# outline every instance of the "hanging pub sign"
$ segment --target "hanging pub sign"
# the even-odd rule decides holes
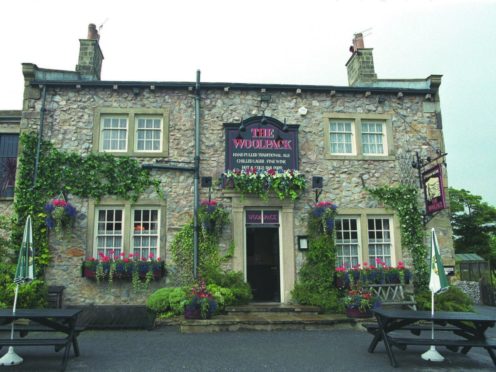
[[[225,130],[226,147],[225,168],[227,170],[254,168],[264,170],[275,169],[277,170],[298,169],[298,125],[287,125],[282,123],[276,119],[270,117],[258,116],[244,120],[240,123],[232,124],[224,124]]]
[[[424,190],[427,214],[432,214],[445,208],[445,197],[442,176],[442,168],[440,164],[439,164],[423,172],[422,175]]]

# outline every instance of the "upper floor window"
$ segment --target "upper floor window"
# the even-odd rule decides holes
[[[126,117],[118,117],[106,116],[102,117],[101,130],[102,135],[101,150],[106,151],[127,152],[128,124]]]
[[[384,123],[376,121],[362,121],[362,126],[361,130],[362,138],[362,153],[366,155],[372,154],[383,155],[385,154],[385,142]]]
[[[354,138],[353,121],[331,120],[330,123],[330,139],[331,153],[336,154],[354,154]]]
[[[325,116],[325,124],[326,132],[325,143],[327,150],[327,158],[333,158],[342,159],[346,158],[365,159],[373,159],[388,160],[393,159],[392,132],[391,122],[387,116],[375,114],[331,114]]]
[[[18,134],[8,133],[0,133],[0,197],[12,198],[14,194],[17,160],[19,136]]]
[[[164,157],[168,155],[168,120],[169,114],[168,110],[144,109],[118,109],[110,108],[108,109],[99,109],[95,116],[94,143],[94,147],[100,151],[133,156],[143,156]]]

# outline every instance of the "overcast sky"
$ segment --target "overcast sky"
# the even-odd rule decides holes
[[[350,56],[349,48],[353,34],[365,30],[365,46],[374,48],[375,68],[379,78],[425,78],[432,74],[442,74],[441,103],[450,187],[467,189],[496,207],[496,126],[494,122],[496,75],[496,1],[486,0],[382,0],[282,0],[218,1],[214,0],[120,1],[86,0],[79,1],[17,0],[0,2],[0,37],[2,52],[0,58],[0,110],[21,109],[23,84],[21,63],[30,62],[44,68],[74,70],[77,62],[80,38],[86,38],[88,23],[102,25],[100,43],[104,56],[101,80],[194,81],[197,68],[202,71],[202,81],[219,82],[276,83],[330,85],[347,85],[346,62]]]

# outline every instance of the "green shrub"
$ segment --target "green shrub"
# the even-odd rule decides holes
[[[327,311],[340,311],[340,305],[338,299],[338,292],[334,285],[334,270],[336,258],[333,238],[328,234],[316,234],[310,237],[309,244],[309,249],[306,255],[306,260],[299,274],[299,281],[292,292],[292,298],[300,304],[318,306]]]
[[[460,289],[451,285],[448,290],[440,294],[435,295],[434,302],[435,300],[435,311],[449,311],[474,312],[473,303],[470,297],[467,295]],[[423,291],[415,295],[416,304],[419,310],[431,310],[431,291]]]
[[[234,271],[223,271],[219,269],[211,268],[208,270],[202,271],[201,276],[208,284],[215,284],[221,287],[231,290],[234,297],[233,302],[226,304],[226,306],[235,305],[240,305],[249,303],[252,298],[252,293],[250,285],[244,281],[243,273]]]
[[[19,285],[19,288],[17,302],[17,308],[41,308],[46,307],[47,301],[48,289],[44,281],[37,279],[33,280],[33,281]],[[5,297],[1,299],[6,302],[9,308],[13,305],[16,284],[12,282],[7,285],[4,295]]]
[[[207,284],[207,289],[212,295],[216,301],[218,306],[217,311],[223,311],[226,306],[230,306],[235,304],[235,298],[234,294],[231,289],[222,287],[215,284]]]
[[[185,303],[187,302],[187,298],[188,292],[186,289],[179,287],[164,287],[166,288],[161,288],[151,294],[148,298],[146,304],[147,308],[159,314],[168,313],[172,316],[173,315],[181,315],[183,312]]]

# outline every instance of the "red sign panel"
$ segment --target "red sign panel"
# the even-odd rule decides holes
[[[441,165],[438,165],[422,173],[423,182],[425,197],[427,214],[432,214],[445,208],[446,207],[445,198],[442,175],[442,169]]]
[[[250,210],[246,212],[246,224],[279,224],[279,214],[277,210]]]

